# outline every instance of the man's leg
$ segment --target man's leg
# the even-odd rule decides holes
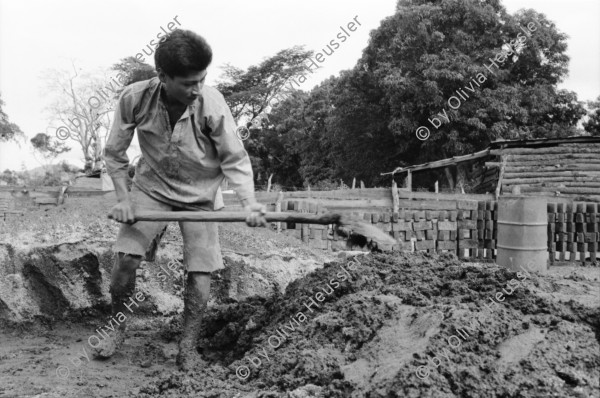
[[[115,260],[112,271],[110,291],[111,295],[111,316],[116,320],[120,319],[119,312],[126,316],[126,308],[125,304],[129,303],[135,292],[136,270],[139,266],[143,256],[126,254],[119,252]],[[120,347],[124,340],[124,335],[126,328],[126,320],[119,322],[118,326],[110,319],[106,324],[101,326],[109,325],[116,330],[108,331],[105,327],[104,331],[109,337],[101,340],[96,346],[92,347],[92,352],[96,357],[107,358],[111,357]]]
[[[197,338],[210,294],[211,272],[224,268],[219,241],[217,223],[211,222],[180,222],[180,228],[182,233],[184,246],[184,260],[188,273],[187,284],[184,296],[184,324],[177,363],[184,370],[195,368],[200,368],[205,364],[198,353],[197,348]]]
[[[202,367],[205,363],[201,358],[197,350],[198,346],[198,335],[204,314],[206,309],[210,294],[211,272],[188,272],[186,289],[184,295],[184,321],[182,334],[179,346],[179,353],[177,357],[177,365],[183,370],[189,370],[198,367]]]
[[[134,296],[135,291],[136,271],[142,260],[142,256],[120,253],[118,255],[112,270],[111,284],[110,288],[112,304],[112,314],[115,320],[120,312],[127,316],[125,304],[130,303],[130,298]],[[126,321],[120,323],[119,329],[125,330]]]

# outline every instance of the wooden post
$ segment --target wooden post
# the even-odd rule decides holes
[[[365,186],[363,181],[361,179],[360,183],[361,189],[365,189]]]
[[[277,212],[281,212],[281,208],[283,199],[283,192],[281,191],[279,191],[278,196],[276,201],[275,210]],[[277,233],[279,233],[281,232],[281,222],[278,222],[276,223]]]
[[[435,188],[435,193],[439,193],[439,186],[438,181],[436,181],[434,186]]]
[[[356,179],[354,176],[352,184],[352,188],[350,189],[355,189],[356,183]]]
[[[399,198],[397,186],[397,185],[394,179],[392,183],[392,191],[393,209],[393,213],[395,213],[399,212]]]
[[[409,171],[408,169],[407,174],[405,181],[405,187],[409,189],[408,190],[412,192],[412,174],[410,170]]]
[[[495,193],[496,200],[498,200],[501,190],[502,181],[506,164],[508,156],[509,155],[505,156],[507,157],[501,156],[501,164],[500,169],[499,176]]]
[[[273,173],[269,176],[268,181],[267,188],[267,192],[270,192],[271,186],[271,182],[273,175]]]

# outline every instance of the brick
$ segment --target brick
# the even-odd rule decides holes
[[[450,240],[457,240],[457,231],[455,230],[451,231],[449,231],[450,233]]]
[[[389,223],[390,221],[390,214],[388,213],[383,213],[383,222],[385,223]]]
[[[575,221],[578,223],[584,223],[585,221],[585,215],[581,213],[576,213],[575,216]]]
[[[416,241],[415,244],[415,250],[422,250],[431,249],[435,249],[435,241],[433,240],[425,240],[423,241]]]
[[[413,251],[413,247],[412,242],[408,241],[409,242],[397,242],[399,243],[393,245],[392,248],[393,251]]]
[[[487,240],[489,241],[484,241],[484,248],[489,249],[495,249],[496,247],[496,241],[494,240]]]
[[[556,222],[559,223],[565,222],[565,213],[557,213],[556,216]]]
[[[465,240],[459,240],[458,245],[459,249],[470,249],[477,248],[478,246],[478,240],[474,239],[467,239]]]
[[[478,208],[478,203],[477,201],[469,200],[459,200],[457,204],[458,209],[461,210],[477,210]]]
[[[597,234],[595,233],[585,233],[584,236],[584,242],[595,242],[597,239]]]
[[[432,240],[436,239],[437,235],[437,231],[435,230],[427,230],[426,233],[426,239],[428,240]],[[594,233],[594,237],[595,239],[595,235]]]
[[[486,211],[484,217],[485,220],[492,220],[492,212],[490,211]]]
[[[413,230],[416,231],[420,231],[424,230],[433,229],[433,226],[431,221],[422,221],[418,222],[414,222],[413,226]]]
[[[486,202],[484,201],[479,201],[478,204],[478,211],[485,211],[486,207]]]
[[[461,229],[477,229],[477,221],[475,220],[463,220],[458,222],[458,228]]]
[[[479,210],[478,213],[477,219],[482,220],[484,220],[485,214],[485,210]]]
[[[439,215],[438,220],[443,221],[448,219],[448,211],[444,210],[440,211],[439,210]]]
[[[405,239],[406,233],[403,231],[394,231],[393,233],[393,237],[398,240],[404,241]]]
[[[438,234],[437,239],[441,241],[446,241],[450,239],[450,231],[444,230],[439,230],[437,236]]]
[[[457,249],[457,245],[456,241],[437,241],[437,249],[440,250],[455,250]]]
[[[424,240],[425,240],[425,231],[423,230],[417,230],[419,231],[415,231],[416,238],[421,241]]]
[[[574,214],[572,213],[566,213],[565,216],[565,222],[573,222],[574,220]]]
[[[441,231],[445,231],[456,230],[457,228],[457,222],[445,221],[438,221],[437,224],[437,229]]]
[[[556,214],[554,213],[548,213],[547,216],[548,222],[551,223],[555,223],[556,221]]]
[[[449,218],[448,216],[449,221],[457,221],[457,212],[456,210],[453,210],[449,211]]]
[[[557,209],[556,203],[547,203],[547,212],[550,213],[556,213],[556,209]]]
[[[400,221],[392,226],[393,230],[394,231],[411,231],[412,229],[412,222]]]
[[[399,218],[399,214],[398,212],[394,212],[392,216],[392,222],[395,223],[397,222]]]
[[[413,219],[416,221],[423,219],[425,219],[425,211],[415,211],[413,214]]]

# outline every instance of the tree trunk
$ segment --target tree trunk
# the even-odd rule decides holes
[[[449,187],[451,191],[454,191],[455,187],[454,179],[452,175],[452,172],[449,167],[445,167],[444,170],[446,177],[447,178]]]

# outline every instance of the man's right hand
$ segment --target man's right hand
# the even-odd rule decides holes
[[[134,213],[132,202],[128,198],[118,203],[112,208],[110,212],[111,218],[119,222],[131,224],[135,222]]]

